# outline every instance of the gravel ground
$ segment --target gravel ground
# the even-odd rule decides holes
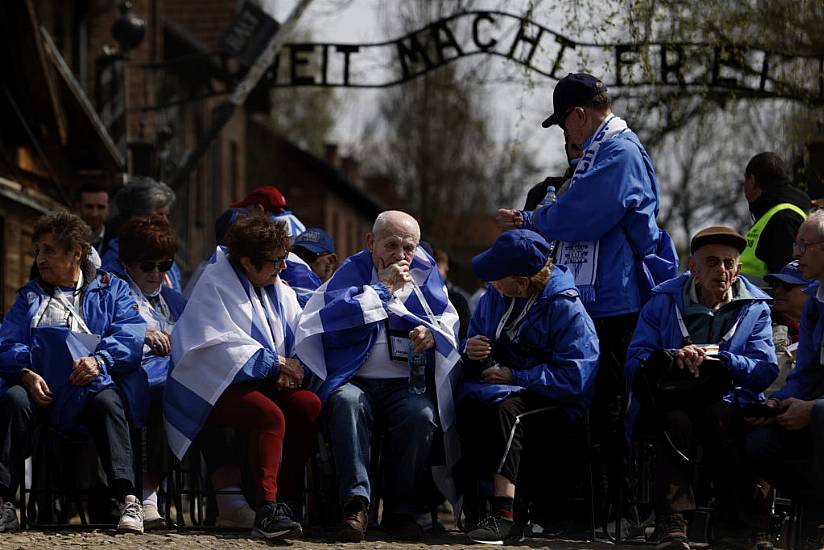
[[[0,548],[14,550],[66,548],[105,548],[109,549],[126,548],[160,548],[181,549],[212,548],[216,549],[261,548],[269,546],[291,547],[297,549],[322,550],[370,548],[388,550],[444,550],[466,547],[466,540],[463,534],[453,531],[438,536],[430,536],[419,542],[400,542],[382,538],[379,532],[370,533],[367,541],[357,544],[343,544],[331,542],[318,538],[310,538],[287,542],[269,542],[249,537],[248,532],[189,531],[182,533],[171,531],[158,531],[141,535],[117,534],[112,530],[88,530],[54,531],[30,530],[8,533],[0,533]],[[618,546],[601,542],[594,543],[562,540],[529,539],[520,544],[519,548],[549,548],[553,550],[572,550],[601,549],[628,550],[630,546]]]

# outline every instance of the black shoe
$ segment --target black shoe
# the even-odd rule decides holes
[[[687,525],[686,521],[681,514],[671,514],[661,519],[656,527],[656,531],[659,531],[663,535],[660,542],[656,546],[656,550],[690,550],[687,535]]]
[[[422,539],[424,535],[424,529],[416,522],[412,516],[404,514],[394,514],[388,513],[383,516],[381,523],[381,529],[393,538],[406,541],[416,541]]]
[[[0,532],[19,530],[19,523],[15,506],[12,502],[7,502],[0,498]]]
[[[292,513],[288,505],[281,503],[274,504],[268,503],[259,508],[256,514],[252,535],[253,536],[271,539],[299,538],[303,532],[300,524],[292,519]]]
[[[513,531],[514,523],[513,519],[505,518],[494,514],[488,516],[479,522],[477,528],[467,533],[467,536],[471,542],[483,544],[499,545],[503,545],[505,541],[509,539],[510,535]]]

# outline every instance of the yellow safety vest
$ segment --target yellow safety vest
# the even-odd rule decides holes
[[[806,219],[806,215],[804,211],[796,205],[789,203],[781,203],[768,210],[753,226],[746,235],[747,245],[740,258],[743,274],[762,278],[769,273],[768,267],[765,262],[758,258],[755,253],[762,232],[764,228],[773,216],[778,212],[784,210],[791,210],[800,215],[802,219]]]

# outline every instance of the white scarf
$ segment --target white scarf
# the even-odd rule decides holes
[[[598,269],[599,241],[576,241],[572,242],[561,242],[556,258],[556,263],[566,266],[571,270],[575,278],[575,282],[584,303],[591,303],[596,300],[595,285]],[[570,187],[592,167],[601,145],[610,139],[628,130],[628,126],[624,120],[614,115],[610,115],[602,123],[596,131],[590,143],[584,151],[569,182]]]

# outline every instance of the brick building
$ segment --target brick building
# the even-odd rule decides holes
[[[4,283],[0,306],[6,311],[16,290],[26,281],[31,263],[31,227],[38,216],[59,207],[71,209],[78,186],[92,180],[106,183],[114,191],[124,184],[125,174],[146,175],[169,182],[209,127],[216,109],[234,84],[237,63],[221,52],[221,39],[242,4],[236,0],[132,0],[130,13],[121,12],[121,0],[6,0],[0,24],[6,43],[0,55],[5,82],[0,93],[0,113],[4,122],[0,134],[0,220],[3,255],[0,260]],[[295,213],[308,225],[326,227],[338,243],[341,256],[357,250],[381,205],[354,185],[345,166],[330,164],[273,133],[266,125],[267,90],[256,90],[243,109],[238,109],[189,175],[176,183],[177,202],[172,215],[182,246],[177,258],[185,274],[211,253],[214,241],[214,221],[227,206],[260,185],[280,185]],[[143,37],[124,50],[113,37],[112,26],[128,17],[139,17],[144,23]],[[138,31],[130,22],[126,30]]]

